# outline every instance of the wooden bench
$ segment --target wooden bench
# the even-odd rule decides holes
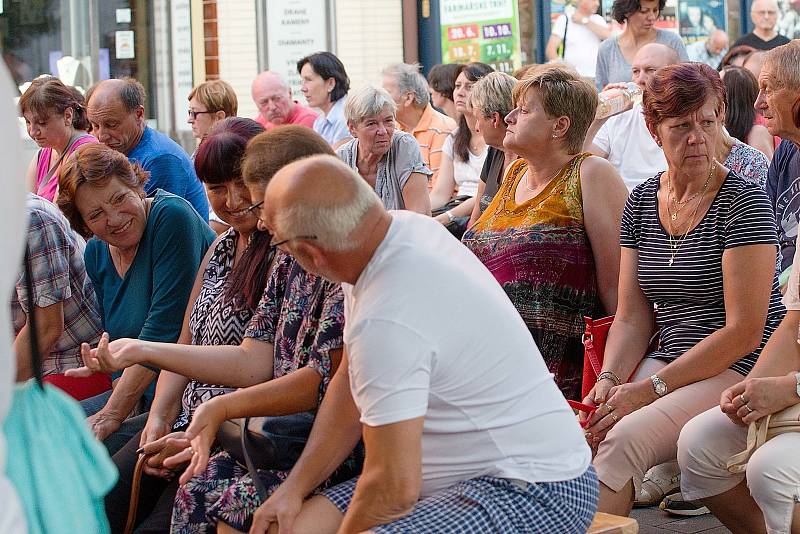
[[[633,518],[617,516],[601,512],[597,512],[586,534],[638,534],[639,530],[638,522]]]

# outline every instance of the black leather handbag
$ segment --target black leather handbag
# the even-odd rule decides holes
[[[217,440],[221,447],[237,462],[246,467],[262,500],[267,499],[266,490],[257,475],[257,470],[290,470],[302,453],[313,425],[315,412],[302,412],[295,414],[280,416],[252,417],[224,421],[217,432]]]

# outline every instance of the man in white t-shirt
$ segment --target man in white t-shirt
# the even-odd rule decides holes
[[[656,143],[647,128],[642,113],[641,104],[635,104],[633,108],[609,118],[594,121],[587,134],[584,148],[594,154],[607,159],[619,172],[629,190],[667,168],[666,162],[662,149]],[[642,47],[637,53],[632,63],[633,81],[644,90],[647,82],[657,70],[665,66],[680,62],[679,56],[673,48],[657,43],[652,43]]]
[[[345,355],[321,405],[309,442],[289,477],[254,516],[253,531],[264,532],[272,522],[291,532],[516,532],[533,527],[542,532],[584,533],[595,512],[599,486],[590,462],[590,452],[574,415],[558,390],[520,316],[488,270],[435,220],[406,211],[386,212],[376,194],[358,174],[334,157],[318,156],[293,163],[277,173],[266,190],[264,221],[276,244],[295,257],[305,269],[341,283],[345,294]],[[347,456],[362,435],[367,454],[362,475],[303,501]]]
[[[547,59],[551,61],[561,60],[573,66],[582,77],[594,79],[599,46],[601,42],[610,36],[611,31],[605,19],[596,12],[599,6],[599,0],[579,0],[572,14],[566,12],[558,17],[553,24],[551,34],[546,47],[545,54]],[[563,45],[562,55],[557,49]]]

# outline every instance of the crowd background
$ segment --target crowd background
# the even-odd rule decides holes
[[[305,104],[295,99],[287,79],[271,70],[252,77],[251,97],[259,112],[252,119],[237,117],[243,96],[222,79],[197,84],[187,96],[187,122],[199,144],[191,153],[146,123],[147,90],[131,77],[101,81],[83,93],[50,76],[35,79],[19,98],[18,109],[28,134],[40,148],[22,180],[28,192],[30,274],[20,275],[11,300],[19,383],[36,378],[29,343],[36,336],[43,359],[44,380],[80,401],[93,435],[104,443],[120,475],[104,506],[114,532],[124,525],[135,461],[142,447],[151,455],[136,519],[139,531],[191,532],[250,528],[266,505],[252,490],[260,483],[271,493],[290,477],[288,469],[248,472],[214,441],[217,426],[232,416],[299,416],[285,423],[307,429],[341,361],[345,322],[342,288],[319,274],[326,264],[302,243],[322,241],[321,217],[286,208],[294,232],[279,241],[267,226],[266,184],[282,168],[310,155],[331,156],[373,191],[383,209],[416,212],[458,238],[473,255],[503,289],[564,397],[598,405],[584,421],[600,484],[599,509],[626,516],[634,502],[655,503],[677,488],[679,468],[693,463],[705,429],[692,419],[692,438],[680,435],[683,424],[730,396],[723,408],[736,423],[757,410],[754,391],[736,389],[764,351],[773,360],[782,347],[767,343],[795,302],[793,265],[798,210],[779,199],[792,194],[796,178],[796,106],[798,43],[778,34],[776,1],[756,0],[750,8],[755,30],[728,47],[719,31],[688,49],[678,36],[656,27],[665,3],[658,0],[615,0],[611,14],[624,29],[617,34],[593,15],[598,2],[584,0],[553,29],[546,65],[527,65],[510,76],[479,62],[435,66],[426,80],[417,64],[385,64],[380,84],[352,87],[345,63],[328,51],[296,59]],[[602,374],[587,398],[581,397],[583,317],[616,315]],[[701,499],[727,524],[737,524],[736,496],[695,476],[685,486],[692,499]],[[336,445],[347,458],[313,485],[335,502],[337,484],[361,470],[361,449]],[[774,531],[787,514],[772,484],[747,502]],[[596,46],[594,69],[564,51],[582,50],[592,41]],[[687,512],[693,503],[676,498],[672,509]],[[30,316],[36,313],[43,329],[33,337]],[[348,250],[340,236],[330,250]],[[674,410],[667,423],[652,415]],[[756,474],[770,478],[772,463]],[[755,366],[764,378],[775,369]]]

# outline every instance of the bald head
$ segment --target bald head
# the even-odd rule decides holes
[[[362,177],[338,158],[330,155],[317,155],[290,163],[276,173],[267,187],[265,195],[265,213],[267,225],[280,240],[302,235],[315,237],[315,243],[325,249],[335,251],[348,250],[358,245],[358,239],[354,238],[365,215],[371,208],[383,210],[380,199]]]
[[[650,43],[642,47],[636,54],[632,63],[632,69],[633,81],[643,89],[645,88],[647,82],[658,69],[670,65],[675,64],[680,62],[680,58],[677,52],[671,47],[658,43]]]
[[[713,31],[707,40],[706,45],[707,50],[711,55],[715,56],[721,53],[729,47],[729,38],[727,33],[718,29]]]
[[[131,78],[104,80],[92,88],[87,96],[87,116],[92,126],[92,132],[101,143],[127,155],[138,143],[144,131],[144,106],[146,95],[144,88],[139,82]]]
[[[283,77],[272,71],[264,71],[257,76],[253,82],[251,89],[252,98],[262,116],[273,125],[285,124],[294,110],[295,104],[292,99],[290,89]]]
[[[755,27],[755,33],[759,34],[772,33],[777,25],[778,13],[778,5],[777,0],[754,0],[751,5],[750,13],[751,19]]]

